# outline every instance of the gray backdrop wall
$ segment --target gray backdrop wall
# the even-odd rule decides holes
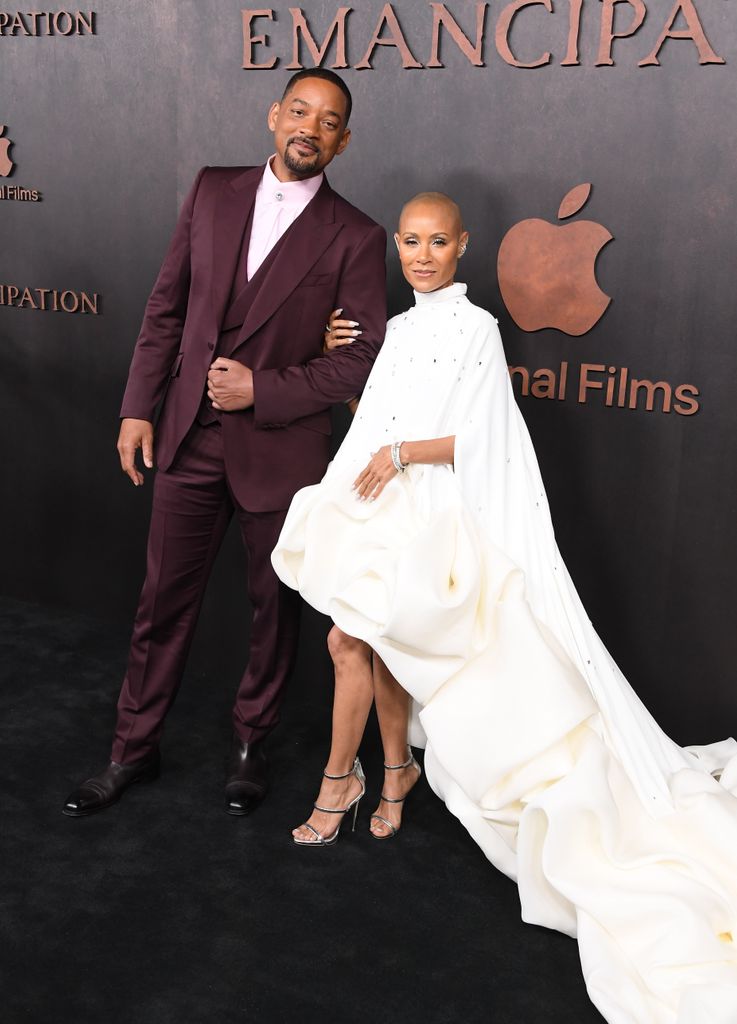
[[[640,67],[674,8],[671,0],[652,0],[640,30],[613,43],[614,66],[596,66],[603,4],[584,0],[577,65],[564,67],[571,6],[558,0],[552,13],[539,5],[520,10],[509,37],[520,60],[530,62],[550,50],[550,63],[536,69],[512,67],[497,52],[495,30],[506,4],[493,0],[486,13],[483,67],[474,67],[447,35],[441,50],[445,68],[404,70],[397,48],[377,46],[371,70],[343,72],[355,96],[354,141],[329,172],[332,185],[391,230],[403,200],[420,189],[440,188],[460,199],[472,240],[462,268],[472,299],[498,314],[510,363],[532,370],[570,364],[566,399],[521,398],[543,468],[561,547],[594,622],[640,693],[676,738],[697,741],[737,730],[733,580],[736,572],[737,454],[733,411],[737,372],[734,323],[737,310],[734,168],[737,164],[737,19],[727,3],[699,0],[696,10],[713,49],[726,64],[702,64],[692,39],[669,39],[660,52],[660,66]],[[140,318],[184,193],[201,164],[260,163],[272,152],[264,115],[290,75],[291,21],[287,4],[274,5],[274,21],[254,21],[253,34],[269,34],[269,45],[253,47],[254,60],[280,59],[273,70],[244,70],[241,4],[228,0],[97,0],[93,33],[27,33],[11,20],[0,26],[0,115],[14,168],[0,186],[40,191],[40,201],[7,197],[0,202],[0,331],[4,558],[3,593],[116,618],[127,627],[140,585],[151,483],[137,492],[121,475],[115,450],[118,406]],[[501,302],[495,259],[504,233],[520,220],[536,216],[554,222],[562,196],[580,182],[593,182],[592,196],[579,218],[603,223],[615,237],[596,263],[599,284],[614,301],[589,333],[574,338],[551,328],[528,334],[517,328]],[[581,363],[627,368],[635,377],[697,387],[699,408],[693,416],[653,409],[606,406],[603,391],[590,390],[579,403],[576,384]],[[246,638],[241,555],[231,537],[217,572],[203,629],[208,644],[237,635],[240,658]],[[433,7],[418,0],[398,0],[392,5],[417,62],[430,60]],[[384,5],[362,0],[348,17],[348,61],[355,65],[364,54]],[[40,292],[22,302],[25,287],[99,295],[98,314],[43,309]],[[336,13],[335,4],[305,0],[301,7],[320,40]],[[410,295],[389,252],[391,311],[407,306]],[[476,3],[453,0],[446,5],[470,37],[475,34]],[[615,11],[615,30],[624,33],[635,9],[624,2]],[[323,635],[310,617],[314,643]]]

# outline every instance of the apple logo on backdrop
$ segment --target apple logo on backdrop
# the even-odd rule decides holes
[[[12,140],[5,138],[0,138],[0,176],[6,177],[9,176],[14,167],[14,163],[9,156],[9,151],[13,144]],[[0,125],[0,136],[2,136],[5,130],[5,125]]]
[[[536,218],[519,221],[505,235],[500,246],[497,262],[498,279],[503,300],[515,323],[527,333],[546,328],[554,328],[572,336],[580,336],[592,328],[602,316],[611,300],[598,286],[595,274],[595,265],[598,254],[613,237],[604,226],[592,221],[583,221],[561,226]],[[558,213],[559,221],[571,217],[582,209],[590,194],[591,183],[583,183],[571,189],[562,201]]]

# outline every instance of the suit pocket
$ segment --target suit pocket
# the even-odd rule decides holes
[[[331,273],[309,274],[304,278],[303,278],[298,287],[312,287],[329,285],[335,280],[335,275]]]
[[[170,379],[173,379],[179,376],[181,365],[183,358],[183,353],[179,353],[176,358],[172,366],[170,373]]]

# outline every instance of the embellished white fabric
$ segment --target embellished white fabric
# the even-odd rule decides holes
[[[412,725],[412,742],[426,744],[427,779],[495,866],[518,882],[523,919],[576,936],[589,995],[609,1024],[736,1024],[737,1009],[737,745],[733,739],[706,747],[680,748],[663,733],[617,668],[585,613],[556,545],[545,492],[529,434],[514,399],[495,319],[468,301],[462,284],[419,295],[413,308],[392,320],[351,428],[322,482],[296,494],[272,560],[279,577],[348,633],[371,644],[420,709]],[[398,440],[426,439],[455,434],[455,467],[414,465],[393,479],[376,502],[359,502],[350,486],[377,447]]]

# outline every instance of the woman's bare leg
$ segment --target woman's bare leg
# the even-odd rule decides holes
[[[328,646],[335,668],[335,688],[332,723],[332,737],[330,755],[325,770],[329,775],[343,775],[351,771],[365,727],[373,699],[372,652],[368,644],[347,635],[334,625],[328,636]],[[361,786],[354,774],[342,780],[323,779],[316,803],[335,809],[346,807],[360,792]],[[340,824],[340,816],[314,811],[308,819],[309,824],[323,836],[329,838]],[[314,834],[303,825],[292,831],[295,838],[310,841],[315,839]]]
[[[397,682],[378,655],[373,653],[373,688],[384,753],[384,763],[390,765],[401,765],[409,758],[410,752],[407,740],[410,700],[408,693]],[[385,771],[382,793],[389,797],[398,799],[406,796],[419,777],[417,768],[411,765],[398,770]],[[401,823],[403,805],[399,803],[389,803],[382,799],[375,813],[390,821],[397,830]],[[391,833],[391,828],[376,818],[372,818],[370,828],[374,836],[385,837]]]

